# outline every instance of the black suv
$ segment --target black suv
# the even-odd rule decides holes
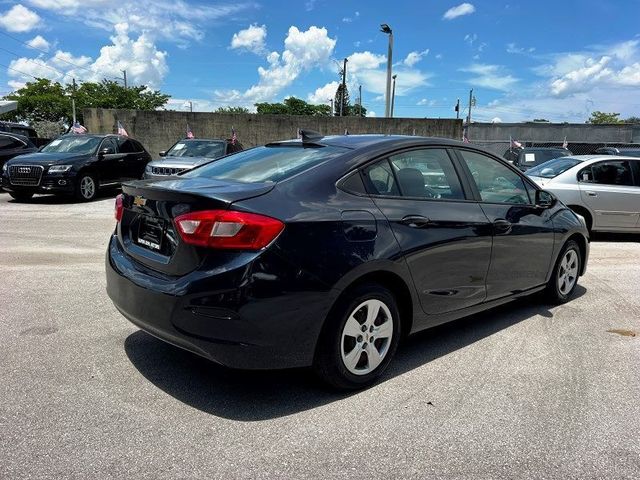
[[[92,200],[97,194],[99,188],[119,186],[122,181],[141,178],[147,164],[151,159],[150,155],[139,142],[124,136],[112,135],[77,135],[71,134],[57,138],[37,152],[9,160],[2,168],[2,187],[9,192],[12,197],[18,200],[26,200],[36,193],[68,194],[84,201]]]
[[[25,125],[17,123],[7,122],[0,122],[0,132],[11,133],[21,135],[30,139],[36,145],[38,137],[36,130],[32,127]]]
[[[524,147],[526,148],[511,149],[506,151],[503,157],[512,163],[523,172],[533,167],[552,159],[572,155],[571,151],[565,148],[557,147]]]
[[[0,169],[4,163],[10,159],[19,155],[36,152],[37,148],[27,137],[16,134],[0,132]]]

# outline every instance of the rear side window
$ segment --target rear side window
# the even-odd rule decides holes
[[[399,196],[400,194],[391,166],[388,160],[386,159],[375,163],[367,167],[363,170],[367,190],[374,195],[393,196]]]
[[[509,168],[492,158],[485,155],[470,151],[460,150],[459,152],[470,171],[481,197],[482,202],[495,203],[522,204],[529,204],[530,202],[523,179]]]
[[[585,183],[590,183],[610,185],[629,186],[633,186],[633,179],[631,171],[631,166],[629,161],[606,161],[593,164],[581,170],[578,175],[578,181]]]
[[[25,146],[25,144],[18,140],[14,138],[10,137],[0,136],[0,150],[9,150],[14,149],[21,148]]]
[[[399,187],[403,196],[423,198],[464,199],[464,194],[457,174],[445,149],[420,149],[401,153],[390,157],[390,162],[395,172]]]
[[[338,147],[326,146],[313,146],[305,147],[295,144],[290,146],[282,145],[265,146],[243,151],[196,168],[182,175],[184,177],[203,177],[249,183],[276,182],[284,180],[295,175],[343,154],[346,150]]]
[[[137,151],[136,146],[130,139],[118,139],[119,148],[119,152],[122,153],[133,153]]]

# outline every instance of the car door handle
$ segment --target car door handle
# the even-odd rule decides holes
[[[597,193],[593,191],[586,191],[586,194],[589,196],[593,197],[597,197]]]
[[[422,228],[426,226],[430,223],[430,219],[426,217],[419,215],[409,215],[404,217],[400,221],[401,224],[408,226],[412,228]]]
[[[496,233],[503,234],[508,233],[511,231],[512,227],[512,223],[506,220],[502,219],[498,219],[493,222],[494,229]]]

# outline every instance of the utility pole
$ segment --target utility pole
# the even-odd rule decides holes
[[[191,101],[189,101],[190,108],[190,112],[193,113],[193,102]]]
[[[347,58],[344,58],[344,60],[342,72],[342,91],[340,101],[340,116],[344,116],[344,110],[343,112],[345,100],[346,86],[346,82],[347,62]]]
[[[331,98],[328,100],[330,101],[331,115],[332,117],[334,114],[334,100],[335,99]]]
[[[469,104],[468,109],[467,124],[468,126],[471,122],[471,114],[473,99],[473,89],[471,89],[469,95]]]
[[[362,117],[362,85],[359,85],[359,116]]]
[[[123,74],[124,86],[126,90],[128,88],[127,77],[127,73],[126,68],[125,70],[121,70],[121,71]]]
[[[390,117],[393,118],[394,114],[395,93],[395,91],[397,74],[392,75],[393,83],[391,100],[391,104]]]
[[[75,97],[76,91],[76,82],[74,77],[72,80],[72,109],[73,125],[75,125],[77,120],[76,113]]]
[[[458,97],[455,109],[456,115],[456,119],[459,119],[460,113],[460,100]]]
[[[388,46],[387,65],[387,78],[386,85],[385,108],[385,117],[389,117],[390,113],[391,87],[392,65],[393,36],[392,29],[387,24],[381,24],[381,32],[388,34],[389,40]]]

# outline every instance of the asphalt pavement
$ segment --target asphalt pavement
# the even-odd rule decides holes
[[[104,255],[113,224],[113,196],[81,205],[45,196],[20,205],[0,192],[0,478],[227,478],[518,478],[527,479],[640,478],[640,236],[598,236],[593,243],[587,276],[582,278],[573,301],[553,308],[527,299],[414,336],[405,343],[381,383],[365,391],[343,395],[326,390],[309,371],[249,372],[228,370],[166,344],[136,329],[115,310],[105,292]]]

